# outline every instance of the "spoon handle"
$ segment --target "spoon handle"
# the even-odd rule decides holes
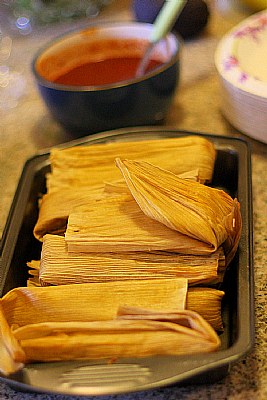
[[[153,28],[150,39],[150,42],[155,43],[164,37],[171,29],[177,18],[179,14],[182,10],[187,0],[166,0],[161,10],[153,24]]]
[[[146,68],[149,62],[151,53],[153,49],[155,44],[160,40],[166,36],[166,35],[171,29],[173,25],[177,19],[183,8],[187,0],[166,0],[162,8],[153,24],[153,27],[149,41],[149,44],[137,68],[136,73],[136,77],[139,77],[143,75]]]

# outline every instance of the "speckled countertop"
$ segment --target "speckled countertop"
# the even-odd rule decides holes
[[[232,127],[222,116],[220,110],[220,90],[214,65],[214,52],[218,42],[224,33],[250,14],[248,10],[242,9],[236,0],[214,0],[210,0],[211,14],[208,26],[203,35],[183,44],[181,82],[165,124],[180,129],[204,132],[220,135],[239,136],[246,138],[251,144],[252,152],[252,173],[254,224],[255,309],[256,319],[255,325],[256,337],[255,349],[243,360],[235,364],[227,377],[218,383],[209,385],[180,388],[174,387],[127,395],[104,397],[103,400],[119,399],[124,400],[154,399],[159,400],[227,399],[234,400],[262,400],[267,398],[267,326],[266,322],[267,310],[267,186],[267,146],[243,135]],[[25,161],[38,152],[70,139],[50,117],[36,90],[30,68],[32,58],[37,49],[51,38],[69,29],[69,25],[62,24],[42,30],[35,30],[31,35],[14,37],[12,53],[9,60],[10,66],[16,68],[26,80],[26,90],[24,96],[20,98],[15,108],[7,110],[0,109],[0,235],[2,233],[14,193]],[[132,19],[130,0],[116,0],[97,18]],[[48,396],[23,393],[15,391],[4,384],[0,382],[0,399],[27,399],[60,400],[71,399],[67,396],[55,395]],[[78,21],[73,24],[72,28],[85,22]]]

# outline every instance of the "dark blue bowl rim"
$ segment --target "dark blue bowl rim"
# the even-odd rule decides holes
[[[145,81],[152,77],[157,76],[171,67],[178,61],[180,57],[181,47],[183,43],[183,39],[175,32],[171,32],[167,35],[171,35],[174,39],[177,45],[177,50],[170,59],[169,61],[162,64],[140,77],[136,77],[129,80],[126,80],[110,84],[94,86],[79,86],[59,84],[48,80],[41,76],[37,71],[35,66],[38,59],[44,52],[61,40],[73,34],[77,34],[82,31],[96,26],[102,27],[117,26],[129,26],[131,25],[152,26],[152,24],[133,21],[127,21],[123,22],[102,22],[92,23],[78,29],[70,30],[58,36],[51,40],[39,49],[35,55],[31,63],[33,75],[34,75],[38,85],[48,88],[64,92],[66,91],[79,92],[94,92],[108,90],[130,86],[137,83]]]

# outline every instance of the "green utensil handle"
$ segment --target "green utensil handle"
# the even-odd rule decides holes
[[[150,39],[151,42],[154,43],[158,42],[161,39],[170,31],[176,20],[179,14],[182,10],[187,0],[166,0],[153,25],[153,30]]]

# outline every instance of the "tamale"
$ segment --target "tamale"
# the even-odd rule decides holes
[[[39,211],[38,218],[33,231],[35,237],[39,240],[41,240],[44,234],[48,233],[55,234],[64,234],[66,228],[68,216],[71,210],[77,206],[88,203],[93,199],[99,198],[103,197],[104,189],[104,185],[97,185],[92,187],[74,188],[70,187],[51,193],[43,195],[39,205]]]
[[[221,249],[210,255],[196,256],[160,251],[140,252],[102,253],[68,253],[64,237],[46,234],[43,239],[40,266],[40,273],[39,278],[42,285],[57,285],[79,283],[99,282],[119,280],[146,279],[152,279],[180,277],[188,279],[189,285],[204,284],[215,284],[222,282],[224,273],[224,256]]]
[[[88,205],[77,207],[69,216],[65,238],[69,252],[102,252],[145,251],[164,250],[178,252],[186,254],[209,254],[214,252],[214,248],[209,244],[200,241],[180,233],[145,215],[136,202],[131,196],[122,196],[110,197],[90,202]]]
[[[119,172],[114,165],[114,160],[116,157],[150,161],[177,174],[183,173],[194,169],[198,169],[201,182],[211,181],[216,154],[214,144],[201,136],[185,136],[185,137],[123,142],[117,142],[98,144],[87,146],[76,146],[64,149],[56,148],[52,149],[50,156],[52,172],[47,176],[47,186],[48,192],[61,189],[63,187],[85,186],[103,183],[103,181],[113,181],[120,178]]]
[[[215,250],[224,243],[225,250],[226,254],[232,254],[236,248],[240,237],[241,229],[241,223],[240,206],[237,199],[233,199],[224,191],[209,187],[196,182],[188,181],[180,178],[171,172],[146,162],[139,162],[131,160],[122,160],[117,158],[116,163],[122,174],[132,194],[142,211],[149,217],[165,225],[171,229],[176,230],[181,233],[208,244]]]
[[[222,310],[222,300],[225,293],[222,291],[214,288],[202,287],[192,287],[187,291],[186,309],[194,311],[201,315],[216,331],[223,331]]]
[[[79,187],[71,186],[47,193],[43,195],[39,202],[39,211],[38,218],[33,231],[34,235],[38,240],[42,241],[42,237],[47,233],[63,235],[67,226],[67,220],[70,213],[72,211],[78,206],[90,203],[94,199],[98,199],[109,195],[122,194],[129,194],[129,190],[123,178],[119,181],[105,182],[103,184]],[[180,175],[179,176],[186,179],[198,181],[198,170],[194,170]]]
[[[147,280],[85,284],[78,284],[57,286],[37,287],[22,287],[13,289],[9,292],[0,300],[6,320],[10,327],[16,327],[30,324],[46,322],[60,322],[77,321],[81,322],[96,320],[106,320],[113,319],[116,315],[118,307],[125,304],[133,306],[156,309],[184,309],[186,299],[187,287],[187,279],[177,278],[175,279],[169,279]]]
[[[16,329],[12,332],[25,352],[27,361],[51,361],[81,359],[93,359],[125,357],[143,357],[157,355],[178,355],[210,352],[218,349],[220,345],[220,339],[210,325],[196,313],[191,311],[158,311],[128,307],[122,307],[119,311],[117,319],[105,321],[54,323],[33,324]]]

